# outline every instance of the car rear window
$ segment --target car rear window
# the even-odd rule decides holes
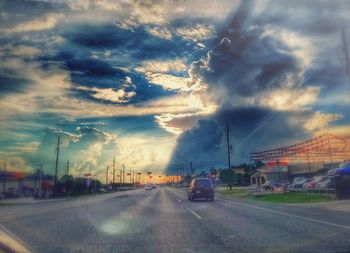
[[[195,186],[198,187],[210,187],[211,185],[210,181],[208,180],[196,180],[195,182]]]

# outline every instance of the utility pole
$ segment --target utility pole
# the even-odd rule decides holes
[[[193,171],[192,162],[190,162],[190,170],[191,178],[193,175]]]
[[[350,84],[350,60],[348,48],[347,44],[345,28],[343,28],[342,31],[342,38],[344,49],[345,58],[346,64],[346,74],[348,75],[349,81],[349,86]]]
[[[124,185],[125,181],[125,166],[123,163],[123,174],[122,172],[123,176],[122,174],[123,178],[122,182]]]
[[[3,184],[3,192],[7,191],[6,190],[6,186],[7,176],[5,173]],[[7,164],[5,160],[4,165],[4,171],[7,171]]]
[[[60,140],[60,136],[58,136],[57,146],[56,151],[56,157],[55,170],[54,185],[54,191],[53,195],[56,196],[56,192],[57,188],[56,190],[57,180],[58,166],[59,156]]]
[[[333,163],[332,152],[330,143],[329,136],[328,132],[327,131],[327,135],[328,145],[329,153],[331,161],[331,169],[333,169]]]
[[[66,173],[67,177],[69,174],[69,169],[70,163],[69,165],[69,160],[67,160],[67,169]]]
[[[113,156],[113,185],[115,182],[115,156]]]
[[[42,186],[41,188],[42,182],[42,176],[43,168],[43,164],[39,164],[40,168],[39,175],[39,198],[41,198],[42,194]]]
[[[109,168],[107,164],[106,173],[106,187],[108,184],[108,178]]]
[[[227,141],[227,145],[228,161],[228,167],[230,170],[231,166],[230,153],[230,149],[229,134],[229,126],[227,122],[226,129]]]

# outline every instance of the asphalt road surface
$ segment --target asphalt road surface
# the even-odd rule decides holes
[[[177,252],[313,252],[349,252],[350,246],[350,217],[348,213],[320,209],[312,207],[300,207],[292,205],[277,205],[217,197],[214,202],[198,201],[192,202],[188,201],[185,191],[171,188],[161,188],[147,192],[143,190],[109,194],[43,203],[0,207],[0,221],[1,227],[10,233],[33,252]]]

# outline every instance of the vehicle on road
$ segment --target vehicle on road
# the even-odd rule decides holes
[[[11,191],[5,191],[0,194],[2,195],[4,199],[9,199],[18,198],[18,195]]]
[[[212,201],[214,201],[214,189],[210,179],[206,178],[196,178],[194,179],[193,179],[188,190],[188,200],[192,201],[196,199],[197,198],[202,198]]]
[[[314,189],[316,186],[316,184],[325,180],[329,177],[327,176],[317,176],[312,179],[314,180],[311,180],[311,181],[304,184],[303,187],[305,189]]]
[[[321,189],[334,188],[335,186],[334,182],[333,177],[327,177],[317,183],[315,187],[317,189]]]
[[[145,191],[152,190],[152,185],[148,184],[145,186],[145,190],[147,190]]]
[[[270,181],[266,181],[263,185],[262,184],[263,190],[268,191],[268,190],[273,191],[274,188],[282,186],[280,184],[277,180],[272,180]]]
[[[295,182],[291,185],[291,188],[296,189],[302,189],[304,184],[308,183],[314,180],[313,178],[304,178],[302,179],[301,179]]]
[[[307,179],[308,178],[303,177],[295,177],[293,180],[291,185],[290,188],[302,188],[303,182],[304,184]]]
[[[154,184],[151,185],[152,189],[156,189],[156,185]]]

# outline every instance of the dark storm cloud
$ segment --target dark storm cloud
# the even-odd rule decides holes
[[[174,91],[165,90],[160,86],[150,84],[143,74],[133,71],[132,68],[141,64],[143,60],[156,59],[160,60],[172,58],[181,54],[184,49],[191,47],[184,42],[163,40],[157,37],[152,36],[142,27],[133,30],[133,31],[122,29],[113,24],[107,23],[101,24],[76,24],[65,28],[61,27],[62,31],[61,36],[65,37],[65,43],[56,48],[57,53],[54,55],[42,56],[39,59],[43,66],[48,62],[56,62],[69,72],[73,85],[102,88],[116,88],[122,85],[126,77],[131,77],[133,86],[133,90],[137,94],[127,103],[137,103],[145,101],[161,96],[174,95]],[[89,99],[99,102],[105,102],[94,98],[86,92],[77,91],[73,89],[72,95],[80,98]],[[129,70],[123,70],[116,66],[131,67]],[[105,57],[102,53],[108,50],[109,54]],[[96,54],[96,52],[101,52],[101,54]],[[178,46],[182,43],[183,47]]]
[[[117,53],[124,57],[128,56],[136,60],[157,59],[167,59],[176,57],[189,51],[192,48],[186,42],[182,41],[165,40],[151,35],[146,31],[144,26],[136,28],[132,31],[121,28],[113,24],[106,23],[104,24],[92,24],[76,25],[65,30],[62,36],[79,48],[84,47],[88,50],[99,50],[104,49],[117,50]]]
[[[69,45],[67,45],[66,48],[61,48],[58,54],[51,56],[44,56],[39,58],[43,65],[47,62],[52,62],[52,61],[60,63],[63,68],[69,71],[74,75],[75,74],[82,75],[90,77],[97,77],[101,78],[110,77],[116,77],[118,76],[122,78],[125,77],[124,72],[118,69],[114,68],[112,63],[107,60],[96,59],[91,57],[90,51],[82,51],[78,49],[76,51],[69,49]]]
[[[345,2],[332,5],[333,1],[323,1],[315,3],[308,1],[267,1],[263,3],[256,1],[243,1],[227,26],[221,33],[217,47],[207,53],[206,57],[194,62],[191,67],[190,72],[195,78],[203,78],[203,81],[209,84],[209,92],[219,105],[219,109],[206,120],[217,128],[210,130],[202,124],[198,124],[195,128],[185,131],[178,140],[172,160],[172,164],[178,162],[179,158],[188,159],[195,155],[194,164],[197,160],[207,168],[214,165],[227,166],[227,153],[225,135],[225,125],[229,124],[231,141],[233,145],[233,164],[250,161],[248,153],[290,144],[294,140],[300,140],[310,137],[310,133],[305,129],[304,123],[313,116],[314,112],[308,109],[289,111],[278,111],[272,108],[253,106],[241,106],[233,99],[238,97],[255,101],[259,95],[267,92],[285,88],[302,89],[309,85],[323,85],[330,88],[332,78],[338,79],[345,74],[339,74],[339,65],[324,61],[316,61],[312,69],[306,70],[298,58],[294,55],[291,48],[276,36],[266,34],[266,29],[274,28],[298,31],[300,35],[308,36],[327,35],[339,32],[344,18],[334,15],[334,11],[341,12]],[[208,152],[200,147],[203,138],[214,140],[215,152]],[[335,53],[332,49],[325,54],[330,55]],[[324,46],[321,42],[313,46],[320,47]],[[184,138],[189,135],[190,139]]]
[[[186,131],[179,137],[175,151],[170,163],[167,173],[173,173],[175,168],[171,165],[192,161],[197,165],[201,164],[205,166],[215,166],[218,162],[218,157],[220,157],[220,154],[218,154],[222,140],[223,134],[221,129],[219,125],[215,122],[211,120],[199,120],[197,126],[190,130]]]
[[[283,27],[287,27],[296,31],[313,35],[328,35],[334,33],[338,33],[340,28],[345,25],[346,19],[346,10],[350,10],[350,3],[346,0],[341,0],[331,1],[327,0],[311,1],[300,0],[296,1],[278,1],[268,2],[268,7],[259,16],[254,19],[254,23],[267,25],[269,24],[278,25]],[[259,4],[257,0],[255,4]]]
[[[185,131],[179,138],[172,158],[170,164],[180,163],[184,161],[191,161],[196,165],[196,169],[203,168],[209,168],[213,166],[227,167],[226,125],[229,124],[230,134],[230,139],[233,149],[232,158],[233,164],[248,162],[250,152],[257,151],[289,144],[291,139],[302,139],[307,137],[308,135],[300,122],[305,122],[305,120],[311,117],[313,113],[311,111],[295,112],[277,112],[270,109],[266,109],[257,107],[242,107],[240,108],[227,108],[220,110],[214,115],[204,120],[199,120],[197,126],[192,129]],[[174,172],[170,165],[167,172]]]
[[[21,92],[25,90],[31,83],[31,81],[26,79],[24,78],[26,77],[17,76],[19,77],[9,77],[4,75],[0,68],[0,96],[3,96],[8,94],[9,93],[17,92]]]
[[[209,52],[206,60],[193,63],[191,71],[195,75],[203,76],[205,81],[210,84],[210,89],[215,91],[219,87],[224,88],[228,96],[235,94],[244,97],[256,95],[263,91],[284,86],[288,75],[297,75],[299,71],[298,62],[294,57],[280,51],[281,46],[271,38],[260,39],[262,31],[257,28],[252,31],[236,31],[228,35],[228,37],[223,39],[219,45]]]
[[[0,27],[10,27],[16,24],[29,21],[33,19],[33,17],[38,18],[44,17],[48,13],[57,13],[65,9],[64,5],[53,4],[49,2],[39,1],[35,0],[31,1],[27,0],[23,1],[24,0],[0,0],[0,13],[2,12],[6,14],[0,19]]]
[[[331,87],[330,77],[336,75],[345,77],[344,70],[341,74],[341,63],[325,61],[324,59],[342,56],[341,47],[341,39],[340,32],[345,21],[345,17],[341,15],[337,16],[334,12],[341,13],[346,5],[344,1],[324,1],[313,3],[306,1],[289,2],[285,1],[268,1],[264,3],[249,0],[243,1],[228,26],[222,31],[218,46],[208,52],[207,57],[192,64],[191,73],[195,76],[204,77],[204,81],[209,84],[210,91],[214,91],[218,88],[223,89],[227,97],[219,97],[218,101],[222,103],[226,100],[230,100],[232,95],[247,97],[257,96],[262,92],[285,86],[290,82],[295,87],[301,86],[304,81],[304,86],[317,84]],[[314,61],[313,70],[308,72],[306,82],[303,79],[304,67],[300,59],[293,55],[292,48],[282,43],[279,37],[265,34],[270,27],[287,31],[298,30],[297,35],[306,36],[322,35],[329,36],[332,31],[336,35],[334,43],[339,44],[339,48],[335,47],[331,48],[318,39],[316,39],[315,49],[324,46],[328,47],[322,60]],[[262,9],[257,15],[253,14],[254,8]],[[317,54],[315,57],[321,58]],[[318,72],[323,72],[319,76]]]

